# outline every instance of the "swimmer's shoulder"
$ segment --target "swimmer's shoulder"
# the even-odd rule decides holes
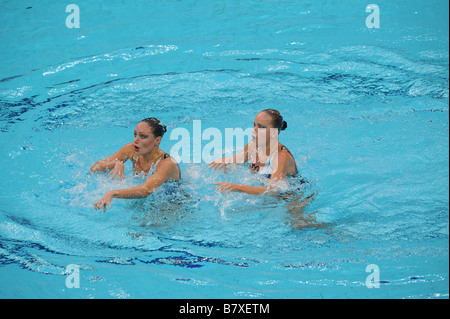
[[[285,165],[288,165],[292,160],[292,156],[290,152],[283,146],[279,148],[278,153],[274,160],[277,164],[285,163]]]
[[[133,157],[135,153],[134,147],[134,143],[132,142],[129,143],[122,147],[122,149],[120,150],[123,154],[123,155],[127,157],[128,159],[133,160]]]
[[[178,164],[173,157],[172,157],[167,153],[164,152],[160,161],[158,164],[162,163],[172,163],[170,164],[174,166],[172,167],[178,167]],[[165,164],[167,165],[169,164]]]
[[[279,151],[279,155],[278,159],[284,161],[288,164],[289,170],[291,175],[295,175],[299,172],[298,171],[295,159],[294,157],[287,147],[281,144],[280,145]]]
[[[172,169],[170,170],[176,170],[179,174],[177,175],[180,175],[181,174],[178,163],[175,160],[175,159],[168,154],[164,152],[164,153],[161,158],[161,159],[157,165],[156,168],[157,169],[160,167],[167,167]]]
[[[279,149],[278,151],[280,155],[281,153],[281,155],[289,157],[293,159],[293,155],[292,154],[287,147],[281,144],[280,145]]]

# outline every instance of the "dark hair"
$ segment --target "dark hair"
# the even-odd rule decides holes
[[[266,109],[261,112],[265,112],[268,114],[272,117],[272,123],[275,128],[278,128],[279,131],[285,130],[287,127],[287,122],[283,120],[283,118],[280,113],[279,111],[272,109]]]
[[[164,134],[167,130],[166,126],[161,124],[159,120],[155,118],[151,117],[152,118],[147,118],[142,120],[141,122],[144,122],[148,124],[152,130],[152,134],[153,133],[155,137],[159,137],[159,136],[163,137]]]

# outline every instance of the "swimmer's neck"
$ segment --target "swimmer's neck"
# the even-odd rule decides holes
[[[150,152],[142,155],[144,163],[152,163],[154,162],[161,156],[162,152],[159,148],[160,147],[156,147]]]

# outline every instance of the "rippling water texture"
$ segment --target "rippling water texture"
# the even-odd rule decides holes
[[[111,1],[76,1],[80,9],[80,29],[67,29],[65,5],[59,2],[2,1],[0,15],[2,26],[0,33],[0,298],[414,298],[448,298],[449,184],[449,106],[448,1],[378,1],[381,22],[379,30],[366,28],[366,2],[355,1]],[[131,166],[126,167],[127,178],[119,182],[87,173],[92,163],[113,153],[132,140],[134,126],[144,117],[157,116],[169,129],[160,147],[168,153],[177,140],[170,135],[174,128],[186,128],[193,135],[193,120],[201,120],[202,128],[250,128],[255,115],[264,108],[279,108],[289,126],[279,137],[294,156],[307,186],[294,180],[286,187],[304,196],[316,194],[302,215],[292,213],[293,199],[232,193],[228,198],[215,192],[214,181],[238,181],[259,184],[245,168],[233,168],[227,176],[207,169],[207,163],[181,163],[183,182],[179,196],[166,196],[163,190],[141,200],[116,200],[106,214],[93,210],[93,205],[107,190],[132,186],[140,181],[131,177]],[[80,288],[66,288],[66,267],[71,264],[80,266]],[[366,267],[372,263],[379,268],[379,288],[366,288]]]

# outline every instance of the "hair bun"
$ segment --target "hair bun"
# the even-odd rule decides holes
[[[285,130],[287,127],[287,122],[283,120],[281,128],[281,130]]]
[[[152,118],[147,118],[141,121],[141,122],[145,122],[150,126],[155,137],[159,137],[159,136],[163,137],[164,133],[168,132],[167,131],[167,127],[166,126],[161,124],[160,120],[156,119],[158,118],[150,117]]]

